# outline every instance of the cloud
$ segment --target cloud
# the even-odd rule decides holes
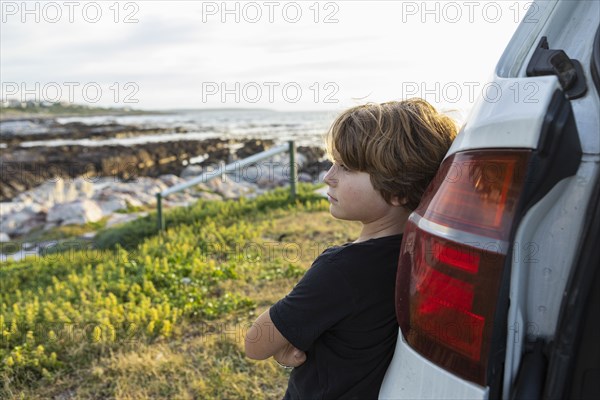
[[[119,2],[119,23],[114,22],[113,2],[101,2],[103,19],[94,24],[79,18],[72,22],[44,23],[21,23],[20,18],[13,18],[1,25],[0,46],[2,81],[19,82],[82,82],[123,83],[132,81],[139,85],[140,107],[145,104],[160,105],[164,98],[164,108],[185,107],[196,103],[203,82],[290,82],[299,82],[308,87],[315,82],[321,85],[330,82],[338,83],[340,96],[346,99],[368,95],[380,98],[396,98],[404,81],[434,82],[481,80],[488,76],[516,25],[510,21],[488,23],[480,19],[471,23],[422,22],[418,15],[408,20],[400,2],[350,1],[318,3],[318,16],[313,2],[298,2],[302,8],[302,19],[295,23],[288,22],[281,13],[287,2],[280,2],[272,23],[268,21],[263,2],[254,2],[263,8],[262,20],[254,24],[242,18],[237,24],[233,15],[224,15],[206,13],[206,5],[221,7],[222,2],[191,2],[137,1],[138,10],[124,8],[127,3]],[[125,24],[123,18],[134,10],[137,23]],[[339,22],[330,24],[322,23],[327,15],[333,15]],[[239,4],[237,12],[241,12],[244,2],[228,3]],[[337,8],[325,8],[325,4],[335,4]]]

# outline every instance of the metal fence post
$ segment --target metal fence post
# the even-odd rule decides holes
[[[295,161],[296,157],[295,151],[296,153],[295,145],[294,141],[288,141],[289,147],[290,169],[290,197],[291,201],[295,201],[296,197],[297,168]]]
[[[157,223],[159,232],[164,230],[165,226],[165,222],[164,217],[162,210],[162,197],[160,192],[156,194],[157,202]]]

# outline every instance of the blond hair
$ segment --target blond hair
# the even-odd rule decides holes
[[[414,98],[409,100],[388,102],[380,104],[371,103],[351,108],[339,115],[332,125],[327,135],[327,150],[332,159],[338,158],[349,169],[369,173],[373,186],[389,204],[396,195],[410,211],[416,208],[425,190],[434,176],[457,133],[456,123],[449,117],[436,111],[434,107],[422,99]]]

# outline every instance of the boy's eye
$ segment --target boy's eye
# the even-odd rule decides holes
[[[349,167],[348,169],[344,164],[338,164],[339,167],[344,171],[349,171]]]

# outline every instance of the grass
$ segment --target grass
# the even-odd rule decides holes
[[[27,234],[22,236],[13,238],[10,242],[21,243],[37,243],[56,240],[60,240],[75,239],[87,233],[94,232],[104,228],[109,217],[105,217],[95,222],[89,222],[83,225],[68,225],[60,226],[45,230],[41,228],[33,230]],[[4,249],[0,248],[0,252]]]
[[[263,399],[282,398],[287,382],[287,372],[270,360],[258,362],[245,358],[242,345],[245,332],[256,317],[289,291],[312,261],[328,245],[356,238],[359,227],[353,223],[333,219],[326,210],[328,203],[311,194],[313,186],[300,189],[299,200],[292,206],[286,201],[286,191],[277,191],[253,200],[201,202],[192,207],[170,210],[167,216],[168,231],[160,235],[142,219],[114,230],[106,229],[96,257],[85,257],[77,252],[0,265],[0,306],[2,337],[0,344],[0,398],[15,399],[106,399],[176,398],[181,399]]]

